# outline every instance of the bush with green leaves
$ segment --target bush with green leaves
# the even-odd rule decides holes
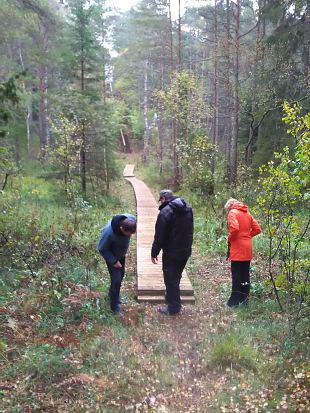
[[[288,132],[296,142],[292,153],[287,146],[279,153],[275,153],[275,159],[260,168],[260,194],[258,198],[258,210],[261,214],[264,221],[269,244],[268,257],[268,274],[272,283],[277,300],[281,309],[290,313],[294,322],[303,315],[307,314],[306,303],[310,301],[309,275],[310,271],[310,261],[308,256],[309,242],[310,218],[307,212],[310,196],[309,190],[310,176],[310,113],[302,114],[302,108],[296,104],[292,106],[285,102],[284,107],[285,116],[283,120],[288,126]]]
[[[206,152],[210,153],[211,149],[210,144],[204,134],[204,124],[206,111],[206,105],[203,96],[202,88],[199,87],[197,80],[193,74],[185,71],[175,72],[172,78],[170,87],[164,91],[162,90],[157,92],[157,102],[158,110],[162,113],[165,120],[173,123],[172,131],[173,139],[173,175],[175,187],[178,187],[184,177],[192,172],[188,169],[190,165],[186,157],[188,150],[194,151],[199,158],[199,163],[206,160],[205,156]],[[204,176],[207,168],[204,168],[203,172]],[[184,156],[184,160],[182,164],[182,156]],[[208,179],[208,186],[210,183],[210,179]],[[179,169],[182,165],[183,170]],[[198,143],[195,144],[196,138]]]
[[[183,185],[194,190],[204,198],[214,194],[214,174],[212,170],[212,166],[216,156],[216,148],[210,141],[207,136],[199,135],[192,138],[190,142],[183,141],[179,143],[178,148],[179,150],[182,169],[185,172],[183,178]]]
[[[70,119],[64,114],[60,114],[53,122],[53,131],[55,135],[55,144],[50,151],[50,160],[58,169],[63,177],[64,181],[65,191],[68,192],[79,165],[79,159],[82,142],[79,136],[80,132],[80,125]]]
[[[15,175],[18,171],[18,167],[11,145],[6,140],[8,130],[8,126],[11,119],[14,107],[20,102],[21,92],[17,82],[18,78],[24,75],[24,71],[23,73],[17,74],[4,82],[0,82],[0,139],[1,137],[0,146],[0,174],[1,178],[0,185],[0,190],[5,190],[10,175]]]

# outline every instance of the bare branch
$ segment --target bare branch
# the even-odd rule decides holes
[[[250,29],[245,33],[242,34],[238,36],[238,40],[239,39],[245,36],[253,31],[257,26],[259,22],[258,20],[257,23]]]

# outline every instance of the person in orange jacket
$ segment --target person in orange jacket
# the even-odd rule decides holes
[[[227,241],[229,249],[228,258],[231,262],[232,288],[231,294],[227,304],[230,308],[236,306],[242,303],[246,303],[248,299],[250,287],[250,262],[253,256],[252,253],[252,238],[261,233],[261,228],[257,222],[249,212],[247,205],[231,197],[226,203],[224,207],[228,211],[228,222],[229,232]]]

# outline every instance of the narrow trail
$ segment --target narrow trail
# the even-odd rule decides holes
[[[145,183],[134,176],[134,165],[128,165],[124,168],[123,177],[132,185],[135,194],[137,210],[137,298],[139,302],[164,302],[165,287],[163,280],[161,256],[159,256],[158,264],[154,265],[151,261],[150,254],[154,233],[154,229],[158,211],[158,204],[150,190]],[[193,289],[190,281],[185,271],[183,271],[180,287],[181,291],[181,299],[183,303],[191,303],[195,301]]]
[[[172,413],[213,413],[214,400],[218,391],[227,381],[228,373],[210,369],[206,362],[209,351],[207,344],[210,336],[229,327],[232,321],[232,314],[226,307],[221,292],[221,285],[230,280],[229,264],[219,256],[205,256],[196,261],[195,250],[187,266],[193,285],[185,271],[183,274],[181,287],[183,306],[179,317],[168,317],[159,314],[151,303],[164,301],[164,287],[160,256],[159,265],[152,264],[150,258],[151,245],[153,240],[155,223],[158,212],[158,203],[145,183],[134,176],[134,165],[127,165],[123,173],[124,178],[133,186],[136,200],[138,225],[137,230],[137,260],[138,300],[143,306],[130,306],[126,308],[124,324],[135,329],[135,336],[131,343],[132,349],[136,350],[142,360],[155,358],[156,362],[140,366],[145,381],[141,388],[145,387],[147,396],[142,401],[127,407],[129,411],[141,412],[150,410],[155,412]],[[154,380],[154,376],[159,377],[159,381]],[[130,284],[128,291],[132,288]]]
[[[184,305],[180,316],[170,317],[160,315],[152,305],[147,303],[143,304],[143,323],[134,320],[133,311],[126,315],[126,324],[135,327],[135,337],[131,347],[139,350],[142,359],[147,359],[150,354],[158,354],[158,358],[155,364],[147,364],[148,377],[146,381],[146,389],[155,389],[147,391],[148,396],[141,405],[137,404],[138,408],[130,410],[140,412],[144,411],[146,404],[150,408],[153,399],[154,412],[175,413],[213,413],[214,400],[218,391],[228,380],[229,372],[212,369],[208,366],[207,360],[210,349],[207,344],[211,335],[227,330],[233,321],[233,313],[227,309],[220,291],[221,285],[229,280],[229,265],[218,257],[206,257],[201,261],[202,267],[193,276],[196,300],[194,305]],[[160,375],[160,384],[152,382],[152,377]],[[162,387],[160,391],[155,390],[158,386]],[[226,410],[231,413],[236,410]],[[189,274],[193,270],[189,268]]]

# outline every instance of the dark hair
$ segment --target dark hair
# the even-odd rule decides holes
[[[136,231],[136,221],[134,221],[131,219],[125,218],[127,219],[122,220],[120,224],[120,225],[124,230],[132,233],[133,235]]]
[[[173,192],[169,189],[164,189],[160,191],[159,196],[159,201],[163,198],[167,201],[171,200],[173,196]]]

